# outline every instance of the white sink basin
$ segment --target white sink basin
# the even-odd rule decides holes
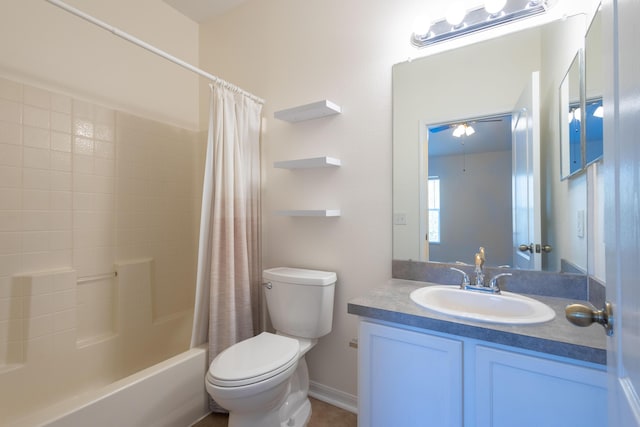
[[[531,298],[503,291],[500,295],[461,289],[457,286],[430,286],[417,289],[410,293],[410,298],[417,304],[428,309],[445,314],[477,321],[507,324],[530,324],[541,323],[552,320],[555,316],[555,312],[547,305]]]

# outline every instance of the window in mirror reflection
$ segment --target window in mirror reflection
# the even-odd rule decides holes
[[[428,239],[429,243],[440,243],[441,236],[440,235],[440,179],[437,177],[430,177],[428,179],[428,228]]]

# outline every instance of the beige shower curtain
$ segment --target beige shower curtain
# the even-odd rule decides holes
[[[191,346],[198,346],[208,341],[209,353],[209,362],[224,349],[235,343],[253,336],[258,327],[261,274],[260,261],[260,159],[259,135],[262,105],[231,89],[217,85],[211,85],[209,124],[201,217],[195,309]]]

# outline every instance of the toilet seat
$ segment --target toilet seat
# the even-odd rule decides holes
[[[271,378],[287,370],[297,363],[299,351],[299,343],[296,339],[264,332],[257,336],[233,345],[222,352],[213,360],[207,374],[207,381],[214,385],[221,387],[238,387],[253,384]]]

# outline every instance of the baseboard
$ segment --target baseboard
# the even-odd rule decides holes
[[[357,396],[352,395],[336,389],[311,381],[309,388],[309,396],[345,410],[357,414]]]

